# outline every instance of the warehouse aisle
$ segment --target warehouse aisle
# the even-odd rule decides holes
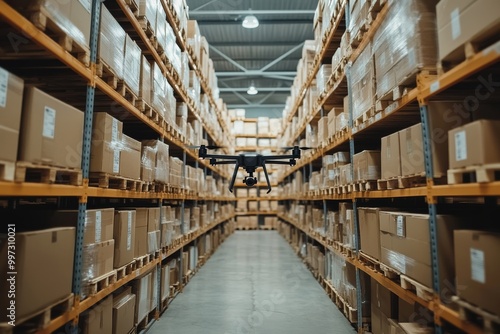
[[[276,231],[236,231],[216,252],[192,279],[181,294],[177,296],[158,322],[156,322],[148,333],[157,334],[279,334],[298,334],[355,333],[355,330],[329,299],[321,287],[285,240]]]

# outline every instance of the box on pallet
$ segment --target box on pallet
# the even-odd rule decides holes
[[[415,125],[399,131],[400,155],[401,173],[402,176],[425,174],[424,153],[423,147],[422,124],[419,123]]]
[[[398,300],[397,296],[373,279],[371,277],[371,324],[372,333],[376,334],[389,333],[390,324],[388,319],[398,319]]]
[[[114,268],[119,268],[133,261],[135,253],[135,234],[136,210],[118,210],[115,212],[114,227],[114,232],[113,234],[115,242],[114,259]]]
[[[380,224],[379,211],[385,209],[374,207],[375,208],[365,207],[359,207],[358,210],[359,230],[360,236],[360,250],[367,255],[377,260],[381,260],[380,245]]]
[[[353,168],[354,172],[353,179],[355,181],[376,180],[380,178],[381,152],[376,150],[365,150],[359,153],[358,153],[353,156]]]
[[[136,305],[134,319],[134,323],[137,324],[145,318],[149,312],[150,305],[151,285],[151,281],[152,271],[133,281],[132,290],[136,297]]]
[[[474,44],[480,44],[497,36],[500,28],[500,19],[497,14],[500,10],[500,2],[493,0],[466,0],[458,2],[451,0],[440,0],[436,7],[439,53],[439,60],[455,62],[465,59],[465,44],[471,42]]]
[[[134,139],[122,133],[122,144],[120,158],[120,176],[139,180],[141,175],[141,142]]]
[[[17,319],[24,318],[41,311],[47,307],[68,297],[71,293],[75,237],[75,227],[61,227],[42,230],[16,233],[16,264],[17,274],[15,284],[16,291],[15,308],[15,315]],[[0,277],[5,287],[5,293],[0,294],[0,305],[3,310],[9,310],[11,301],[8,297],[7,286],[11,277],[6,274],[12,271],[7,268],[7,261],[2,261],[0,265]],[[9,243],[6,235],[0,235],[0,254],[4,260],[8,258]],[[8,311],[4,311],[1,317],[0,322],[7,322],[12,320],[8,318]],[[49,266],[52,270],[46,270]]]
[[[19,133],[21,125],[21,118],[23,98],[24,81],[20,78],[0,67],[0,87],[3,87],[0,91],[0,142],[5,143],[9,143],[9,145],[3,145],[0,149],[0,161],[4,161],[15,162],[17,159],[19,139]]]
[[[500,315],[500,306],[498,302],[500,295],[500,290],[497,283],[500,278],[500,272],[496,263],[496,259],[500,250],[500,234],[496,232],[473,230],[459,230],[454,232],[455,258],[457,293],[460,298],[487,311],[496,315]]]
[[[169,164],[170,160],[169,153],[169,146],[161,141],[157,140],[143,140],[142,143],[143,147],[149,147],[153,150],[155,157],[152,164],[154,172],[154,181],[159,183],[166,184],[169,182]],[[148,173],[148,165],[145,165],[145,172]],[[143,153],[147,151],[143,151]]]
[[[86,255],[83,259],[82,268],[82,281],[84,285],[95,279],[107,274],[113,270],[115,244],[114,239],[110,239],[83,246],[83,250]],[[90,292],[86,291],[82,294],[86,295]]]
[[[113,306],[112,310],[113,316],[113,334],[128,333],[133,329],[134,325],[134,317],[136,302],[136,295],[132,293],[131,286],[127,286],[124,291],[118,294],[113,295]]]
[[[131,37],[127,33],[125,40],[124,51],[123,64],[124,72],[123,77],[124,81],[128,87],[137,98],[139,96],[140,88],[141,66],[141,49]]]
[[[107,8],[103,4],[101,11],[101,13],[99,43],[99,61],[107,66],[119,80],[123,79],[124,69],[123,67],[124,63],[124,49],[126,36],[127,34]]]
[[[357,120],[373,108],[375,100],[375,69],[372,52],[372,44],[368,43],[353,64],[351,69],[352,93],[352,115],[353,120]],[[347,113],[349,111],[344,104],[344,109]]]
[[[400,152],[400,137],[398,132],[389,135],[381,138],[381,178],[386,179],[402,175],[401,172],[401,158],[402,156]]]
[[[19,160],[37,163],[41,163],[64,167],[81,168],[82,150],[81,141],[83,137],[83,112],[53,97],[34,87],[26,87],[24,92],[22,118],[20,135],[19,136]]]
[[[110,295],[93,307],[82,314],[80,324],[83,334],[108,334],[113,332],[113,297],[114,296]]]

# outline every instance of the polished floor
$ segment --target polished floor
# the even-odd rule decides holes
[[[176,297],[162,316],[147,333],[156,334],[322,334],[330,333],[341,334],[345,333],[354,334],[355,330],[329,299],[321,287],[284,239],[276,231],[237,231],[228,238],[192,279],[181,294]]]

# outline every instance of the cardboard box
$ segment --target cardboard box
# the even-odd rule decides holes
[[[377,309],[384,315],[389,318],[396,319],[398,318],[398,297],[393,293],[377,282],[375,279],[371,278],[371,298],[372,310]]]
[[[118,175],[120,173],[121,151],[119,142],[94,141],[94,139],[91,143],[90,168],[91,172],[105,173],[114,175]]]
[[[103,209],[87,209],[86,211],[84,231],[83,245],[87,245],[113,239],[114,213],[114,208],[105,208]],[[50,216],[50,225],[56,227],[77,227],[78,221],[78,210],[57,210]]]
[[[93,279],[107,274],[113,270],[114,258],[114,249],[115,243],[113,239],[84,246],[83,248],[85,256],[83,257],[82,270],[82,281],[87,282]]]
[[[134,323],[136,324],[143,320],[147,315],[149,311],[150,304],[151,284],[151,279],[152,273],[150,272],[145,275],[133,281],[133,287],[132,291],[136,296],[136,306],[134,319]]]
[[[159,306],[158,298],[159,288],[158,283],[158,279],[157,275],[160,274],[155,266],[151,273],[150,279],[151,279],[150,283],[149,302],[150,300],[149,307],[149,312],[152,311]]]
[[[375,180],[380,179],[381,157],[381,152],[373,150],[365,150],[359,153],[358,153],[353,156],[354,172],[353,179],[354,181]]]
[[[123,69],[124,49],[126,36],[127,34],[118,22],[104,4],[101,9],[100,22],[99,51],[99,58],[100,62],[104,62],[114,73],[118,79],[123,79],[124,67]]]
[[[381,256],[380,249],[380,222],[379,213],[381,208],[360,207],[358,210],[359,232],[360,234],[360,250],[364,253],[380,261]]]
[[[449,148],[449,157],[450,169],[476,165],[480,165],[500,162],[500,151],[491,143],[498,143],[500,140],[500,120],[489,120],[481,119],[451,130],[448,132]]]
[[[83,313],[81,317],[82,328],[84,334],[109,334],[113,333],[113,297],[114,296],[110,295],[98,304]]]
[[[496,315],[500,315],[500,291],[498,284],[500,277],[500,272],[497,259],[500,251],[500,233],[496,233],[487,231],[469,230],[454,231],[456,277],[458,289],[458,296],[468,302]]]
[[[156,231],[160,229],[160,218],[161,212],[160,207],[151,207],[153,208],[148,208],[148,232]]]
[[[0,67],[0,142],[5,143],[9,143],[9,145],[2,145],[0,149],[0,160],[15,162],[17,158],[19,139],[19,132],[21,125],[21,118],[23,98],[24,81],[20,78]]]
[[[63,227],[27,232],[16,232],[16,265],[17,275],[15,279],[15,315],[16,319],[28,316],[36,312],[41,311],[48,306],[70,295],[72,287],[74,253],[75,237],[75,227]],[[7,282],[10,277],[7,273],[11,271],[7,267],[7,260],[0,262],[0,278],[5,289],[0,296],[0,305],[3,311],[9,308],[11,302],[8,298]],[[0,254],[4,260],[8,258],[8,240],[6,235],[0,235]],[[12,320],[7,317],[7,312],[2,312],[0,322],[7,322]]]
[[[160,229],[156,231],[148,232],[147,239],[148,237],[147,251],[148,255],[160,249],[161,233]]]
[[[153,182],[155,173],[155,164],[156,152],[152,147],[148,146],[142,146],[141,159],[141,180],[147,182]]]
[[[399,175],[405,176],[425,173],[425,167],[423,143],[422,130],[422,124],[419,123],[415,125],[399,131],[400,152],[401,174]]]
[[[117,210],[115,214],[114,233],[115,246],[114,255],[114,268],[119,268],[129,263],[134,260],[135,232],[135,228],[136,214],[135,210]]]
[[[140,88],[141,66],[141,49],[131,37],[127,34],[125,39],[124,52],[123,62],[124,74],[124,81],[129,89],[136,95],[134,96],[139,96]]]
[[[19,160],[37,163],[41,163],[64,167],[81,168],[83,128],[83,122],[84,114],[79,110],[49,95],[34,87],[27,87],[24,92],[22,119],[22,125],[20,135],[20,141]]]
[[[136,302],[136,295],[131,293],[131,287],[129,286],[126,291],[118,296],[113,296],[113,334],[129,334],[134,326],[134,317]]]
[[[166,300],[170,295],[170,268],[169,264],[168,264],[161,266],[161,300],[162,302]]]
[[[416,214],[380,211],[380,232],[381,254],[381,262],[401,273],[423,284],[428,287],[432,287],[432,277],[430,247],[429,217],[428,214]]]
[[[120,156],[120,175],[124,177],[139,180],[141,175],[141,142],[135,140],[123,134],[122,137],[122,150]]]
[[[439,58],[441,60],[456,62],[464,59],[464,43],[471,41],[478,43],[486,41],[491,38],[497,36],[500,25],[500,19],[497,13],[500,12],[500,2],[493,0],[464,0],[460,1],[452,0],[441,0],[436,7],[438,36]]]
[[[381,138],[381,175],[382,179],[387,179],[402,175],[401,172],[401,161],[402,155],[400,152],[400,137],[398,132],[389,135]]]
[[[148,215],[149,211],[148,208],[136,208],[136,216],[135,235],[134,256],[135,258],[143,256],[148,254]]]
[[[122,138],[123,130],[123,123],[109,114],[105,112],[93,112],[92,135],[92,140],[95,141],[118,142],[121,142]]]

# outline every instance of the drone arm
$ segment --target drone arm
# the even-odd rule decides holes
[[[283,161],[267,160],[269,161],[265,161],[269,164],[277,164],[290,165],[290,161]]]
[[[280,159],[295,159],[300,158],[295,155],[272,155],[268,156],[264,156],[262,157],[264,161]]]
[[[268,174],[266,167],[265,162],[262,162],[262,166],[265,176],[268,187],[268,189],[267,193],[270,193],[272,188],[271,187],[271,186]]]
[[[238,161],[230,160],[224,160],[220,161],[214,160],[216,161],[212,164],[215,165],[232,164],[238,163],[236,162]]]
[[[237,161],[236,159],[234,171],[229,185],[229,190],[232,194],[233,191],[235,180],[237,176],[238,170],[240,166],[238,159]]]
[[[229,155],[209,154],[207,154],[203,156],[199,156],[202,158],[209,158],[220,159],[233,160],[237,160],[241,157],[237,156]]]

